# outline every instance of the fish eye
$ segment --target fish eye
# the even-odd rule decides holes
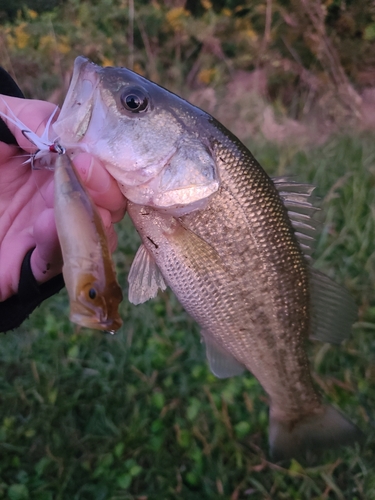
[[[120,98],[121,102],[125,109],[133,113],[137,113],[142,112],[147,110],[149,103],[149,97],[143,89],[134,87],[126,89],[122,94]]]
[[[89,292],[88,293],[90,299],[95,299],[97,295],[97,293],[95,289],[96,288],[90,288]]]

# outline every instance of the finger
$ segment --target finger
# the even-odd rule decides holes
[[[54,208],[54,181],[53,172],[48,170],[33,170],[32,175],[34,179],[35,185],[47,208]]]
[[[97,207],[99,213],[101,217],[105,230],[108,230],[111,226],[112,225],[111,220],[111,214],[108,210],[101,207]]]
[[[100,215],[102,219],[110,250],[112,252],[116,249],[117,245],[117,235],[113,227],[111,218],[111,214],[108,210],[101,208],[103,207],[98,207],[98,210]]]
[[[7,238],[1,242],[0,251],[0,274],[1,278],[0,283],[0,301],[4,301],[9,297],[17,293],[19,283],[21,266],[24,259],[25,255],[29,249],[33,248],[34,242],[31,234],[25,233],[20,237],[19,235],[17,239]]]
[[[125,202],[125,206],[114,212],[111,212],[111,217],[112,223],[116,223],[120,221],[124,218],[126,211],[126,204]],[[126,198],[125,201],[126,203]]]
[[[118,242],[118,239],[117,234],[114,229],[112,224],[111,226],[106,232],[108,242],[110,250],[112,253],[116,250]]]
[[[31,269],[36,280],[40,283],[47,281],[61,272],[63,261],[59,242],[56,228],[53,209],[47,209],[39,216],[34,225],[34,236],[36,247],[31,257]],[[110,250],[113,252],[117,245],[117,236],[113,228],[111,221],[111,215],[109,211],[99,207],[98,209],[103,222]]]
[[[126,200],[120,190],[116,181],[107,171],[98,160],[88,153],[79,153],[74,159],[74,163],[84,183],[89,190],[95,204],[117,214],[117,217],[121,212],[125,214],[126,204]]]
[[[47,281],[61,272],[62,264],[62,257],[55,222],[53,209],[48,209],[43,211],[34,224],[34,236],[36,247],[31,257],[31,269],[36,280],[40,283]]]
[[[1,164],[5,164],[8,160],[15,157],[20,151],[18,147],[14,145],[9,145],[2,142],[0,142],[0,152]]]
[[[56,108],[56,105],[45,101],[33,100],[0,95],[0,111],[6,116],[1,116],[16,139],[21,148],[29,152],[33,152],[37,149],[27,137],[22,133],[23,127],[20,122],[28,129],[36,133],[36,135],[41,136],[46,126],[47,121]],[[19,127],[14,123],[15,117],[20,121]]]

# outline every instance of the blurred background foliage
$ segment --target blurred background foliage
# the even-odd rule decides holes
[[[125,65],[207,109],[244,141],[270,175],[291,175],[317,186],[325,216],[316,249],[316,265],[349,289],[359,306],[359,321],[354,325],[352,338],[340,347],[317,343],[308,345],[314,380],[329,401],[337,405],[366,432],[367,442],[363,451],[355,448],[326,453],[319,464],[309,467],[294,461],[288,464],[273,464],[267,453],[268,405],[265,393],[251,374],[224,380],[215,379],[207,367],[197,325],[186,315],[170,290],[135,308],[125,299],[120,307],[125,326],[114,338],[70,324],[66,292],[47,301],[17,330],[0,339],[0,498],[15,500],[188,500],[192,499],[277,500],[375,500],[375,189],[375,143],[372,129],[375,123],[375,3],[363,0],[268,0],[264,1],[120,0],[0,0],[0,62],[14,76],[27,96],[63,103],[76,55],[84,55],[101,65]],[[117,225],[120,246],[114,257],[119,279],[127,297],[127,274],[140,241],[128,219]]]
[[[192,100],[212,112],[216,111],[215,97],[226,98],[236,106],[246,90],[276,104],[277,112],[292,119],[314,121],[323,129],[358,117],[367,125],[375,121],[368,109],[368,101],[375,102],[375,95],[368,89],[375,85],[375,3],[368,0],[287,0],[247,1],[221,0],[217,1],[167,0],[94,0],[90,1],[66,0],[0,0],[1,44],[0,56],[2,64],[16,77],[28,97],[45,98],[60,102],[65,94],[74,59],[78,53],[101,65],[126,66]]]

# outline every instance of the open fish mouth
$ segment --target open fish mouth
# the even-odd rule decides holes
[[[70,316],[70,321],[84,327],[94,329],[98,329],[104,331],[108,331],[117,330],[121,326],[122,322],[120,318],[110,318],[105,314],[87,315],[81,312],[75,312],[73,311]]]
[[[98,73],[99,67],[84,57],[78,56],[75,61],[71,82],[58,119],[53,126],[55,132],[61,140],[62,145],[67,149],[76,146],[79,141],[86,135],[92,118],[96,92],[100,79]]]

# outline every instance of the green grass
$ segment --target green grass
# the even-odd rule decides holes
[[[319,465],[307,469],[294,461],[284,469],[269,460],[267,443],[268,409],[266,395],[251,374],[222,381],[210,374],[199,339],[199,328],[187,315],[169,291],[141,306],[132,306],[125,300],[120,309],[125,323],[119,334],[112,336],[77,328],[69,322],[67,296],[62,293],[42,305],[22,327],[1,339],[0,418],[0,498],[14,500],[33,499],[37,500],[178,499],[339,499],[375,499],[375,447],[374,442],[375,380],[375,148],[373,137],[335,137],[324,145],[305,151],[263,143],[251,144],[251,149],[271,175],[290,173],[300,179],[317,184],[326,216],[316,250],[317,265],[350,289],[360,308],[360,316],[350,340],[341,348],[311,343],[311,359],[316,383],[325,388],[326,398],[336,404],[363,429],[368,438],[364,450],[348,449],[326,453]],[[119,249],[115,255],[121,283],[127,293],[126,276],[138,245],[138,237],[126,219],[119,227]]]

